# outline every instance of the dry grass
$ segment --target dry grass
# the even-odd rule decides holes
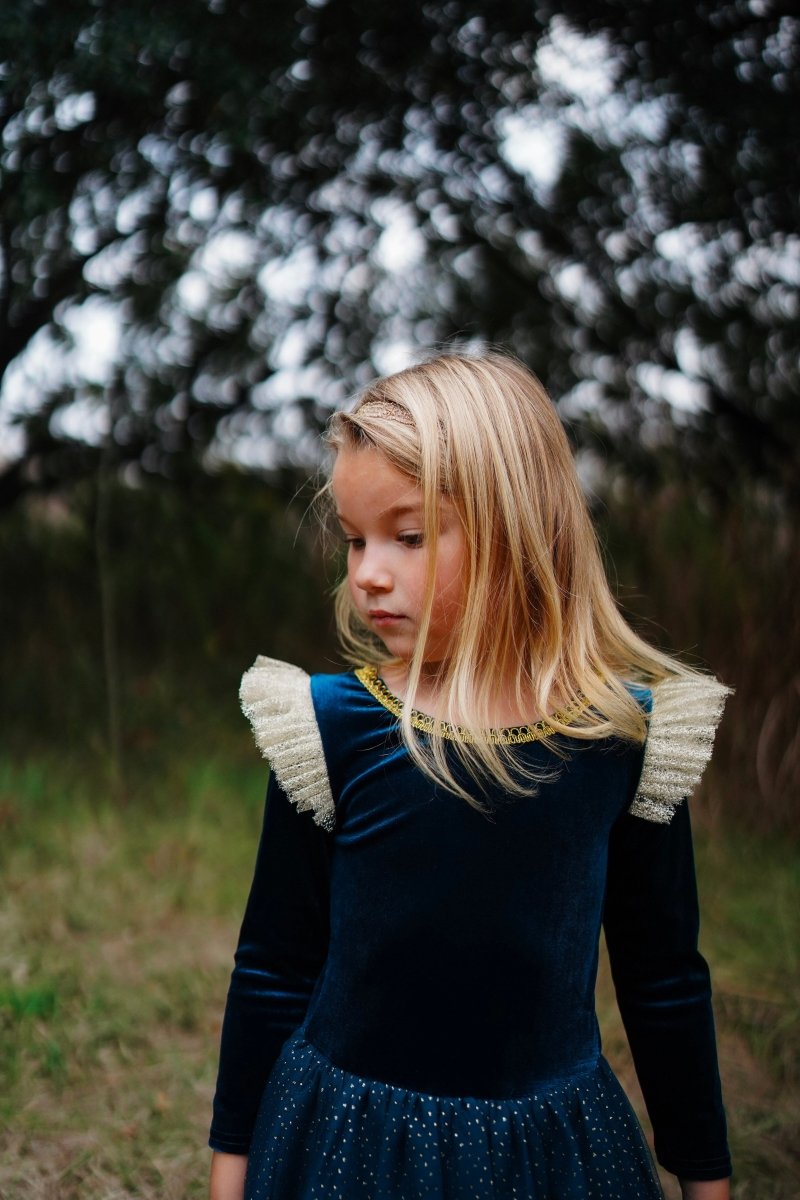
[[[212,763],[200,770],[175,770],[152,792],[117,810],[95,802],[60,762],[23,770],[0,769],[0,842],[4,885],[0,911],[0,1197],[4,1200],[187,1200],[205,1195],[208,1154],[205,1146],[221,1012],[234,942],[255,849],[263,779],[260,770]],[[721,1052],[737,1167],[737,1200],[792,1200],[800,1195],[798,960],[800,911],[797,855],[782,845],[755,844],[707,838],[701,858],[706,947],[715,969]],[[599,993],[607,1053],[636,1099],[636,1088],[604,967]]]
[[[800,1200],[800,855],[794,846],[708,829],[699,830],[697,852],[703,919],[701,944],[712,966],[721,1069],[735,1170],[734,1193],[736,1200]],[[619,1075],[643,1123],[648,1128],[644,1107],[613,996],[606,958],[602,958],[597,1000],[606,1054]],[[661,1174],[667,1200],[677,1200],[680,1194],[673,1177]]]
[[[6,774],[3,799],[5,826],[4,900],[0,912],[0,1071],[0,1196],[5,1200],[103,1200],[125,1196],[167,1200],[204,1195],[208,1153],[205,1147],[220,1017],[240,908],[247,887],[259,817],[257,801],[260,780],[244,788],[254,802],[239,800],[232,771],[227,779],[211,770],[164,787],[160,803],[118,811],[92,811],[74,788],[60,799],[35,777]]]

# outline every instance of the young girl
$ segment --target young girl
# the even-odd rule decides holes
[[[356,670],[309,677],[296,667],[261,656],[242,681],[242,705],[271,768],[264,827],[226,1006],[212,1131],[212,1200],[513,1200],[646,1200],[663,1195],[640,1127],[602,1053],[593,1003],[600,928],[604,925],[617,996],[655,1134],[656,1155],[691,1200],[726,1200],[730,1171],[707,968],[697,949],[697,900],[687,804],[708,758],[727,689],[648,646],[624,622],[611,597],[563,428],[539,381],[513,359],[444,355],[373,384],[350,412],[333,416],[328,439],[336,457],[329,489],[347,546],[347,577],[337,595],[338,630]]]

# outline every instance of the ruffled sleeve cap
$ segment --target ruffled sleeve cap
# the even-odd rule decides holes
[[[629,809],[631,814],[656,823],[669,823],[681,801],[690,796],[698,784],[711,755],[715,735],[727,697],[733,691],[711,676],[670,677],[652,687],[652,705],[642,770],[635,798]]]
[[[328,777],[323,747],[311,694],[310,676],[297,666],[259,655],[254,664],[243,676],[240,689],[241,708],[251,725],[257,746],[269,763],[278,783],[298,810],[311,812],[316,823],[328,831],[335,826],[335,806]]]

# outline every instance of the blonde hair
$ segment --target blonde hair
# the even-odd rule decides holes
[[[611,593],[568,441],[555,408],[539,380],[524,365],[507,355],[493,352],[477,355],[443,354],[373,383],[361,395],[352,411],[334,414],[326,438],[332,449],[372,447],[422,488],[424,509],[424,543],[428,548],[427,592],[400,722],[402,736],[414,760],[432,778],[482,810],[482,800],[455,778],[452,752],[475,784],[495,781],[512,793],[526,792],[546,775],[522,767],[514,747],[486,737],[498,680],[513,682],[513,702],[520,712],[548,714],[545,741],[563,755],[562,735],[586,741],[614,736],[642,744],[646,735],[646,717],[626,683],[655,683],[671,675],[692,676],[697,673],[647,644],[625,622]],[[468,737],[453,741],[422,737],[412,722],[433,601],[439,498],[448,496],[462,522],[466,549],[464,606],[440,680],[443,720],[462,726]],[[337,627],[346,656],[354,665],[386,666],[393,659],[360,619],[345,579],[335,594]]]

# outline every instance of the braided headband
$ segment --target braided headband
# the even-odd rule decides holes
[[[388,420],[393,420],[413,428],[415,424],[413,419],[407,408],[393,401],[375,398],[367,400],[357,408],[352,415],[357,418],[362,412],[370,418],[382,418]]]

